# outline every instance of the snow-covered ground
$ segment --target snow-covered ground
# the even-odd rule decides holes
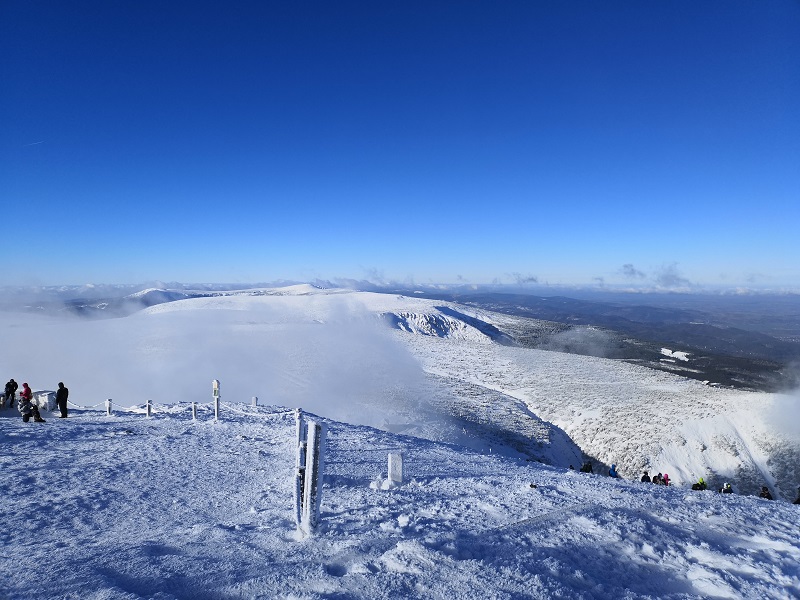
[[[223,403],[220,422],[214,422],[210,406],[201,407],[198,421],[192,422],[188,404],[155,407],[154,416],[147,419],[141,408],[107,417],[101,411],[73,410],[68,420],[45,414],[48,423],[24,423],[18,418],[0,418],[3,452],[0,461],[0,496],[4,499],[0,577],[0,597],[17,600],[51,598],[89,599],[376,598],[788,598],[800,596],[800,507],[783,502],[621,481],[352,425],[331,421],[320,529],[308,538],[297,533],[293,519],[294,416],[291,410]],[[405,484],[382,490],[389,451],[405,452]]]
[[[63,379],[78,408],[66,421],[45,413],[46,424],[23,423],[15,411],[0,410],[0,487],[6,500],[0,598],[216,598],[433,597],[443,598],[800,597],[799,507],[790,504],[800,480],[800,442],[796,397],[725,390],[625,362],[515,347],[512,333],[551,325],[420,298],[295,286],[276,290],[252,290],[167,302],[124,318],[89,321],[7,313],[0,315],[0,365],[19,382],[50,391]],[[332,420],[321,530],[309,539],[297,536],[292,518],[293,408],[299,406]],[[381,490],[388,451],[405,450],[410,480],[398,489]],[[189,401],[209,402],[213,377],[222,381],[223,419],[214,424],[205,405],[198,422],[190,421]],[[602,473],[614,461],[628,482],[572,472],[588,456]],[[687,489],[701,475],[715,488],[730,480],[738,494],[730,497]],[[664,488],[637,483],[642,470],[668,472],[676,487]],[[147,420],[138,409],[147,398],[156,404],[156,417]],[[751,495],[766,484],[780,500],[768,502]],[[111,397],[119,411],[111,418],[101,414],[104,400]],[[271,407],[248,408],[252,395]]]

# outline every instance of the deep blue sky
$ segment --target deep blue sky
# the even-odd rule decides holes
[[[55,284],[159,280],[191,282],[253,282],[344,278],[452,282],[485,282],[535,278],[541,283],[800,287],[800,1],[639,2],[48,2],[5,0],[0,4],[0,187],[4,239],[0,262],[5,284]]]

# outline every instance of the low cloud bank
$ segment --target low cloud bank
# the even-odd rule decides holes
[[[359,424],[378,425],[403,412],[414,412],[424,393],[422,368],[373,316],[344,300],[331,302],[331,298],[313,314],[288,298],[284,304],[252,303],[246,307],[212,308],[139,313],[126,318],[95,321],[0,313],[0,332],[3,342],[0,352],[0,376],[28,382],[34,390],[55,389],[60,380],[70,388],[70,401],[88,407],[112,398],[116,404],[129,406],[144,403],[211,402],[211,379],[220,379],[223,402],[248,402],[257,395],[260,403],[297,407],[329,417]]]

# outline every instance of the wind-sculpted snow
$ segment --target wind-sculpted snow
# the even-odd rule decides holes
[[[72,409],[68,419],[47,418],[47,423],[23,423],[17,414],[0,410],[0,495],[4,500],[0,561],[0,597],[18,600],[141,598],[210,600],[266,598],[299,599],[347,598],[375,600],[401,598],[530,599],[575,598],[604,600],[659,598],[687,599],[716,598],[776,599],[800,596],[800,508],[783,502],[621,481],[359,426],[330,421],[320,528],[310,537],[299,536],[294,525],[292,497],[295,427],[293,411],[275,406],[251,407],[223,402],[219,423],[208,405],[200,407],[198,421],[192,421],[188,404],[155,404],[152,419],[140,407],[107,417],[100,411]],[[405,483],[385,490],[387,453],[403,451]]]

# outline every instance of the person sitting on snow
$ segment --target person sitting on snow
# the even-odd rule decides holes
[[[723,486],[719,491],[719,493],[728,494],[732,494],[733,492],[732,487],[730,483],[726,482]]]
[[[27,383],[23,383],[23,388],[18,403],[18,409],[22,415],[23,422],[28,422],[32,415],[35,422],[46,422],[41,416],[37,405],[33,403],[33,395]]]
[[[650,483],[651,481],[651,479],[647,471],[645,471],[644,470],[643,475],[641,478],[641,482],[645,482]]]
[[[662,474],[659,472],[658,474],[653,476],[652,479],[652,483],[657,484],[662,484]]]
[[[764,499],[773,500],[773,498],[767,486],[762,486],[761,491],[759,494],[759,497]]]
[[[582,466],[580,470],[582,472],[589,473],[593,473],[593,469],[591,461],[586,461]]]
[[[702,491],[707,489],[707,485],[702,477],[700,477],[697,483],[693,484],[691,489],[695,491]]]
[[[669,486],[669,478],[668,474],[665,473],[661,479],[661,483],[665,486]]]
[[[619,478],[619,475],[616,469],[616,464],[612,464],[611,468],[609,471],[609,476],[613,478]]]

